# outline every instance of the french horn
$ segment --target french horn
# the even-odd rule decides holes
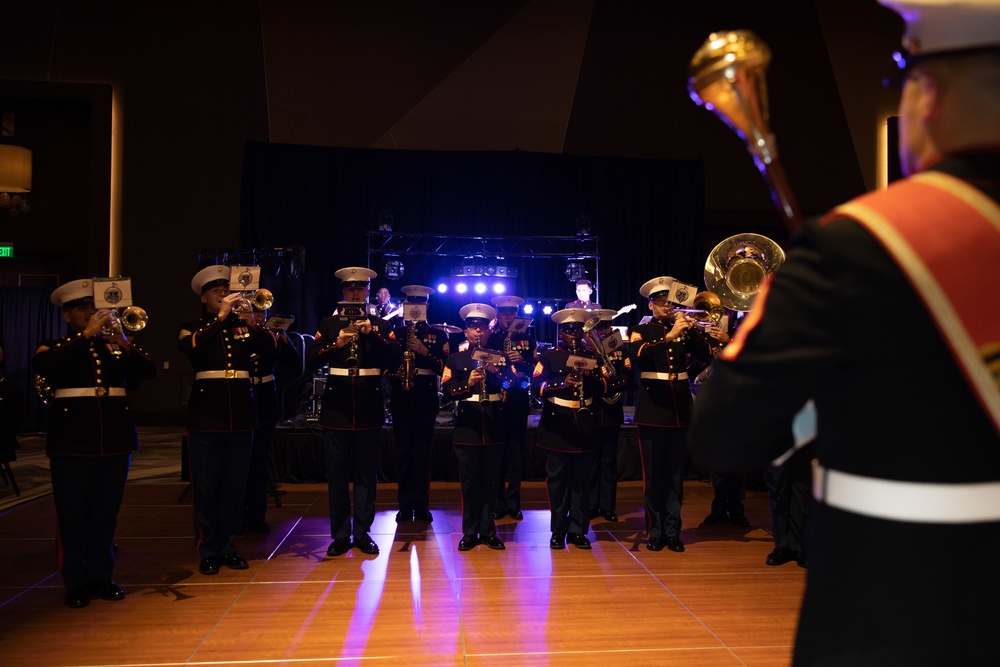
[[[751,310],[753,302],[766,277],[775,271],[785,260],[785,253],[777,243],[765,236],[749,233],[733,235],[716,245],[707,258],[704,270],[705,289],[717,296],[721,305],[731,310],[745,312]]]

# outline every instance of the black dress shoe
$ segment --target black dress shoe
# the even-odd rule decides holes
[[[523,514],[520,509],[510,510],[509,514],[511,518],[519,521],[524,519]]]
[[[341,556],[349,551],[351,547],[351,541],[347,538],[341,538],[339,539],[335,539],[328,548],[327,555],[333,557]]]
[[[610,522],[618,522],[619,519],[616,513],[612,510],[601,510],[600,514],[604,519]]]
[[[249,568],[248,562],[237,552],[232,552],[225,555],[222,560],[224,565],[229,569],[244,570]]]
[[[371,539],[369,535],[365,534],[354,538],[354,545],[363,553],[371,555],[377,555],[379,552],[379,546]]]
[[[206,557],[201,560],[199,566],[199,572],[204,575],[216,575],[220,570],[220,560],[216,557]]]
[[[666,538],[665,544],[666,548],[672,551],[677,552],[684,552],[685,548],[679,537],[675,536],[671,536]]]
[[[465,535],[461,540],[458,546],[458,551],[466,551],[470,550],[479,544],[479,540],[477,536],[471,535]]]
[[[245,525],[245,528],[253,532],[261,534],[267,534],[271,532],[271,528],[266,521],[261,520],[257,521],[250,522]]]
[[[425,509],[426,510],[415,510],[413,514],[415,520],[429,523],[433,521],[433,516],[430,511]]]
[[[808,569],[808,561],[804,552],[799,552],[795,559],[798,566],[803,568]]]
[[[737,526],[745,528],[749,528],[751,525],[748,519],[743,515],[739,515],[735,516],[731,516],[729,519],[730,522]]]
[[[396,514],[395,519],[396,523],[408,522],[412,520],[413,516],[413,512],[406,510],[399,510]]]
[[[506,516],[506,512],[501,510],[494,510],[491,515],[494,520],[498,520],[503,518]]]
[[[724,521],[727,518],[723,515],[719,514],[713,514],[706,516],[701,525],[705,526],[709,526],[718,524]]]
[[[665,541],[661,538],[649,538],[646,544],[647,550],[654,551],[661,551],[665,545]]]
[[[567,533],[567,542],[579,549],[588,550],[592,548],[589,540],[586,535],[575,533]]]
[[[556,550],[560,550],[565,548],[566,534],[561,532],[552,533],[549,544],[550,548]]]
[[[498,550],[505,550],[505,544],[496,534],[492,534],[481,540],[481,542],[491,549]]]
[[[765,558],[765,564],[769,566],[779,566],[789,562],[795,559],[794,552],[784,547],[777,547]]]
[[[89,597],[85,589],[68,589],[65,598],[65,606],[72,608],[81,608],[86,607],[89,603]]]
[[[101,583],[93,583],[87,586],[87,592],[92,595],[108,601],[115,601],[124,599],[125,595],[124,591],[112,581]]]

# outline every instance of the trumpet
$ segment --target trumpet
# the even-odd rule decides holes
[[[254,292],[249,300],[244,292],[239,292],[240,298],[233,310],[237,315],[243,315],[251,313],[255,309],[259,311],[264,311],[268,310],[273,306],[274,300],[273,293],[269,290],[265,288],[260,288]]]
[[[136,306],[129,306],[123,310],[120,315],[116,308],[110,310],[110,315],[102,329],[102,335],[106,338],[111,338],[116,336],[120,336],[124,337],[124,330],[134,333],[140,331],[145,328],[148,322],[148,316],[146,312],[143,308]]]

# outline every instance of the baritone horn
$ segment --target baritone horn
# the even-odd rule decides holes
[[[774,272],[785,260],[785,253],[777,243],[762,235],[747,233],[732,236],[719,243],[708,256],[704,270],[705,288],[719,299],[720,305],[731,310],[745,312],[751,310],[754,299],[768,275]],[[696,297],[706,293],[700,292]]]
[[[801,224],[801,216],[778,157],[775,139],[768,126],[768,108],[765,73],[771,59],[770,49],[756,34],[747,30],[712,33],[690,61],[689,94],[696,103],[715,113],[743,139],[771,192],[772,199],[783,217],[790,232],[794,233]]]

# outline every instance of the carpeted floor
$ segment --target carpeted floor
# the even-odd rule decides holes
[[[175,483],[181,481],[181,439],[186,430],[179,428],[148,427],[139,429],[140,450],[133,455],[129,477],[130,482],[139,481],[146,483]],[[51,484],[48,458],[45,454],[46,434],[31,434],[17,436],[21,447],[17,453],[17,459],[11,463],[11,469],[21,494],[17,497],[12,486],[0,486],[0,511],[51,493]]]

